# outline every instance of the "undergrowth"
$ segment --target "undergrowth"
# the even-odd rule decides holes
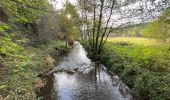
[[[27,46],[23,47],[21,44],[16,41],[13,41],[11,37],[7,36],[2,36],[4,37],[0,37],[0,81],[0,99],[3,100],[3,99],[8,100],[20,100],[24,98],[24,100],[33,100],[37,99],[36,92],[38,88],[42,86],[41,79],[37,75],[42,74],[47,71],[53,68],[55,65],[54,63],[56,62],[58,55],[64,52],[68,52],[69,50],[65,47],[63,42],[62,41],[50,42],[44,45],[43,44],[38,46],[38,47]]]

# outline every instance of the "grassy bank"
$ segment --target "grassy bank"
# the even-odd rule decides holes
[[[18,100],[22,99],[27,100],[33,100],[37,99],[36,95],[36,91],[44,84],[38,76],[38,75],[50,70],[51,69],[55,66],[54,62],[55,63],[60,54],[65,53],[69,50],[65,48],[65,46],[64,42],[60,41],[54,42],[50,42],[44,45],[39,45],[38,47],[34,47],[30,46],[22,47],[15,43],[14,44],[11,40],[11,44],[8,40],[7,44],[3,44],[7,46],[0,49],[1,52],[3,52],[0,57],[1,62],[0,77],[0,100]]]
[[[116,37],[112,38],[109,38],[106,43],[100,57],[101,62],[107,66],[109,70],[117,74],[121,77],[122,81],[132,89],[133,93],[133,95],[140,99],[145,100],[169,100],[170,98],[169,93],[170,95],[170,51],[169,49],[170,45],[167,43],[163,42],[153,39],[134,37]],[[89,51],[89,56],[93,58],[92,54],[90,51],[89,47],[85,41],[84,45]]]
[[[110,70],[119,75],[126,84],[133,90],[133,94],[138,97],[140,97],[145,100],[166,100],[170,99],[170,95],[169,97],[170,91],[170,52],[169,48],[168,43],[159,42],[153,39],[142,38],[138,38],[134,37],[133,38],[127,37],[117,37],[115,38],[109,38],[104,48],[105,48],[101,56],[101,62],[105,64],[108,68]]]

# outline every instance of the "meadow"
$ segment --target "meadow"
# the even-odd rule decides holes
[[[121,78],[132,90],[133,95],[138,98],[142,97],[142,99],[151,100],[165,100],[170,99],[170,96],[167,94],[170,94],[170,84],[169,86],[170,80],[170,51],[169,49],[170,45],[167,43],[153,39],[136,37],[113,37],[108,39],[101,56],[101,62],[105,64],[108,68],[111,71],[119,75]]]

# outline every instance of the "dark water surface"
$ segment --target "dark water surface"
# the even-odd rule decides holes
[[[89,72],[90,73],[83,74],[79,72],[77,72],[70,74],[66,72],[60,72],[54,73],[49,76],[48,77],[47,85],[42,89],[41,90],[41,94],[44,98],[46,100],[131,100],[131,96],[127,93],[125,93],[124,97],[120,91],[120,85],[119,83],[115,84],[112,83],[114,83],[111,77],[104,68],[103,68],[99,66],[94,69]]]

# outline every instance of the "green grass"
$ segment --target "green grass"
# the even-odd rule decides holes
[[[109,38],[105,47],[110,49],[111,50],[112,50],[118,54],[126,55],[133,58],[137,60],[146,59],[152,57],[157,57],[164,58],[168,56],[170,56],[170,51],[168,50],[169,48],[168,43],[159,42],[153,39],[144,38],[132,37],[118,37],[114,38]],[[121,45],[121,43],[126,43],[126,45],[124,46]]]
[[[136,37],[115,37],[113,38],[108,38],[108,40],[106,41],[111,42],[115,42],[113,43],[120,42],[127,42],[131,43],[135,45],[150,46],[159,46],[167,44],[167,43],[162,42],[158,40],[146,38]]]
[[[132,88],[134,95],[138,97],[142,97],[144,99],[159,100],[163,100],[170,99],[169,95],[170,91],[170,61],[170,52],[168,43],[157,41],[153,39],[134,37],[117,37],[113,38],[109,38],[104,48],[104,50],[101,56],[101,62],[108,66],[109,70],[113,71],[115,73],[119,74],[124,82],[130,87]]]

